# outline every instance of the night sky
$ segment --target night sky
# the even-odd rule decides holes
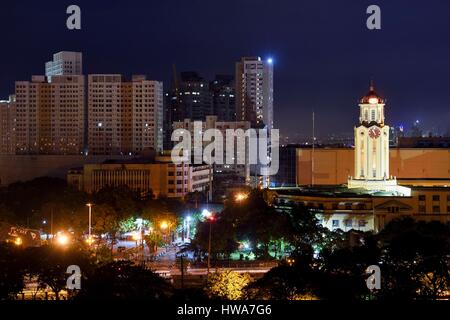
[[[256,55],[274,58],[275,82],[274,124],[285,134],[308,135],[311,130],[311,111],[315,109],[317,131],[321,134],[350,132],[358,117],[357,99],[366,93],[369,82],[372,77],[378,92],[387,99],[387,124],[408,126],[418,118],[425,128],[447,132],[450,125],[450,1],[446,0],[341,0],[279,1],[247,0],[220,0],[98,1],[1,0],[0,5],[0,98],[6,98],[13,90],[15,80],[29,80],[32,74],[44,74],[44,61],[51,60],[52,53],[63,50],[83,51],[84,73],[99,73],[146,74],[152,79],[163,80],[166,89],[170,85],[172,63],[176,63],[178,71],[196,70],[206,78],[211,78],[217,73],[234,74],[234,62],[242,56]],[[71,4],[80,5],[82,12],[82,31],[69,31],[66,27],[66,7]],[[371,31],[366,28],[366,8],[372,4],[380,5],[382,13],[382,30]]]

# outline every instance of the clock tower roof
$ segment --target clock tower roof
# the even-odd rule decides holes
[[[365,96],[360,99],[360,103],[363,104],[375,104],[384,103],[384,99],[376,93],[374,86],[372,81],[371,81],[369,89],[369,91]]]

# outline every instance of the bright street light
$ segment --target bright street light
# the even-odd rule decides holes
[[[238,202],[240,202],[248,198],[248,194],[244,193],[237,193],[235,196],[235,200]]]
[[[134,241],[137,241],[141,239],[141,233],[136,231],[136,232],[133,233],[132,237]]]
[[[212,214],[209,210],[205,209],[203,209],[202,214],[203,217],[208,219],[210,218]]]
[[[59,233],[61,234],[58,234],[57,239],[57,243],[62,246],[68,245],[70,238],[69,240],[69,236],[63,233]]]
[[[18,246],[22,245],[23,242],[21,238],[19,237],[18,237],[14,240],[14,244]]]
[[[182,234],[183,236],[183,240],[184,242],[184,237],[185,235],[187,239],[190,239],[190,224],[192,220],[192,217],[189,215],[185,217],[183,224],[183,230]]]
[[[95,240],[94,239],[92,236],[89,236],[86,240],[86,242],[89,246],[93,244]]]
[[[163,230],[167,229],[169,226],[167,222],[166,221],[162,221],[160,224],[160,228]]]

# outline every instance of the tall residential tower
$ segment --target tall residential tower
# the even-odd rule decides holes
[[[33,76],[31,81],[17,81],[15,86],[16,104],[16,126],[15,130],[16,136],[16,154],[82,154],[84,145],[84,120],[85,116],[84,89],[84,76],[78,75],[54,75],[51,82],[44,76]]]
[[[273,128],[273,64],[272,59],[263,60],[259,57],[243,57],[240,61],[236,63],[236,74],[235,78],[236,88],[236,119],[239,121],[250,121],[254,127],[264,127],[270,130]]]
[[[16,100],[14,95],[10,95],[8,100],[0,100],[0,155],[10,155],[15,154],[15,132],[16,110]]]
[[[45,63],[45,74],[50,80],[52,76],[57,75],[82,75],[82,53],[80,52],[61,51],[53,55],[53,60]]]
[[[134,75],[131,81],[124,81],[121,74],[93,74],[88,76],[88,142],[90,154],[98,155],[141,154],[146,151],[153,150],[157,152],[162,151],[163,99],[163,86],[161,81],[146,80],[145,76]]]

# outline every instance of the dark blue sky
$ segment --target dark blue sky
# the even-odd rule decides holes
[[[275,63],[275,124],[285,133],[309,134],[312,108],[316,113],[316,125],[320,134],[350,132],[358,117],[357,99],[365,93],[371,76],[379,93],[387,98],[387,122],[392,125],[408,125],[419,118],[426,129],[437,128],[445,132],[450,125],[450,1],[446,0],[312,0],[308,1],[294,0],[159,0],[133,1],[103,0],[40,1],[2,0],[0,4],[0,98],[6,97],[13,89],[14,81],[28,79],[33,74],[42,74],[45,61],[50,60],[52,53],[62,50],[75,50],[84,52],[84,73],[100,73],[147,74],[152,78],[165,81],[166,89],[169,84],[172,63],[176,63],[178,70],[198,70],[204,77],[212,78],[215,73],[234,73],[234,62],[245,55],[273,56]],[[66,29],[66,7],[71,4],[80,5],[82,12],[82,31],[70,31]],[[378,4],[382,11],[382,30],[371,31],[366,28],[366,7],[371,4]]]

